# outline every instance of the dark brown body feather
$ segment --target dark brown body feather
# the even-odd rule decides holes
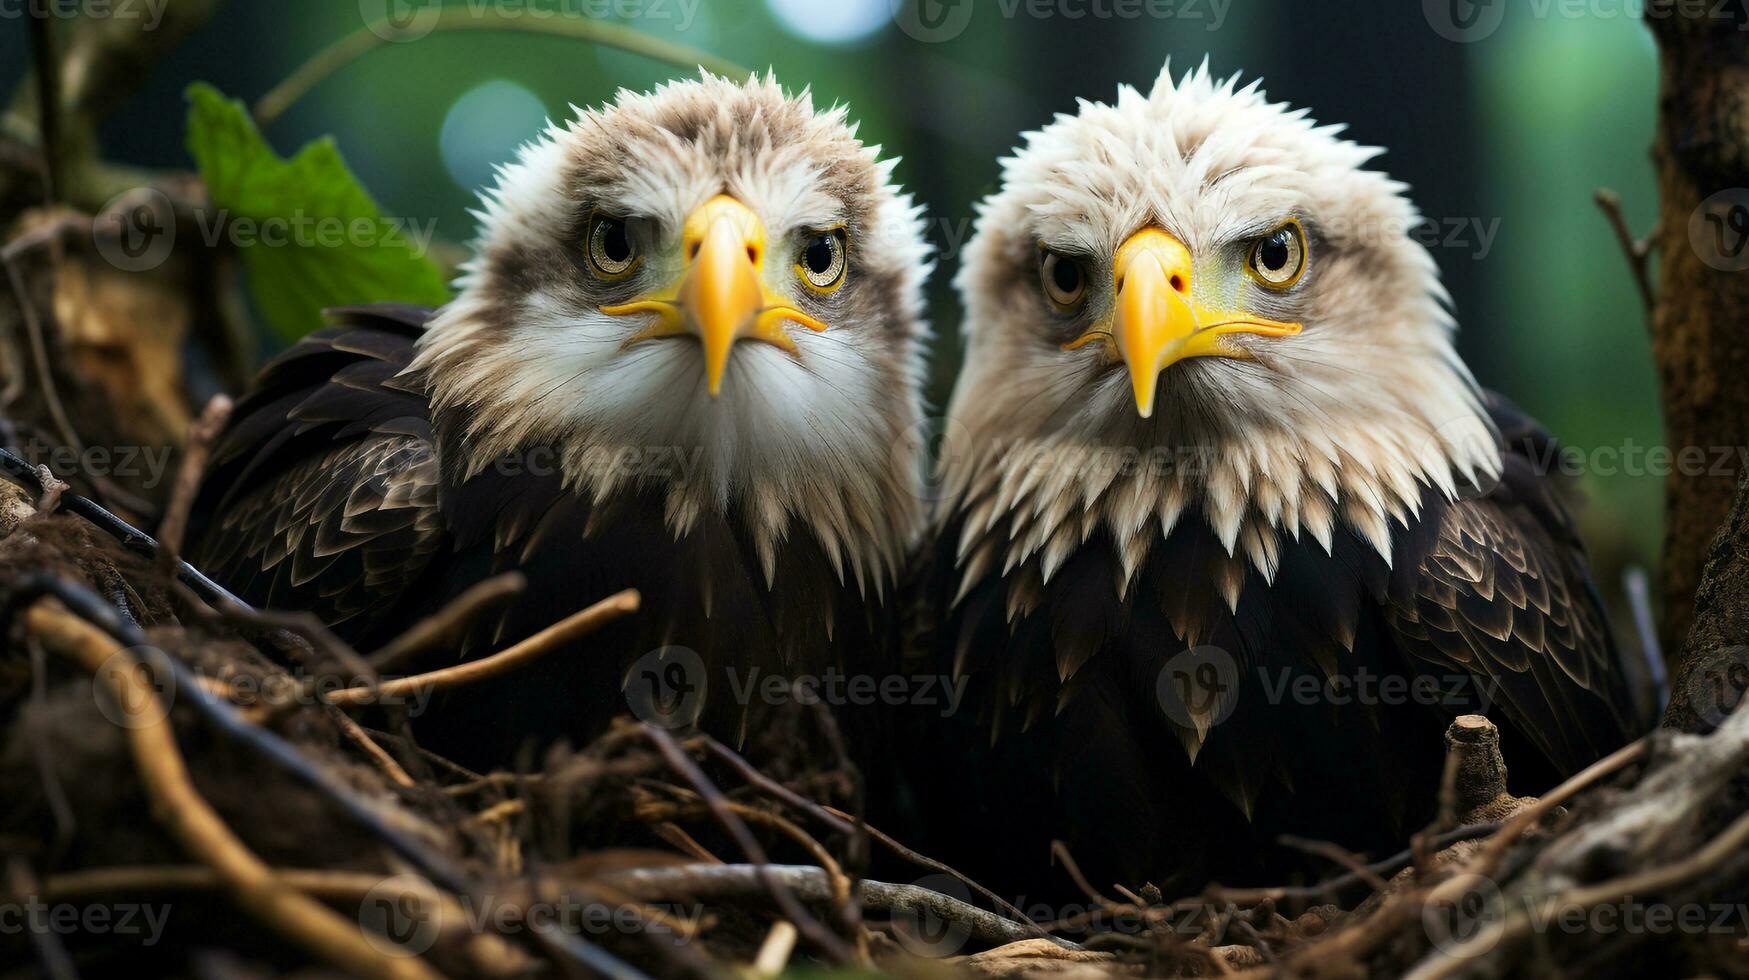
[[[1250,570],[1234,613],[1220,596],[1216,566],[1227,552],[1202,521],[1187,519],[1153,549],[1120,600],[1117,550],[1103,530],[1090,537],[1040,590],[1036,607],[1009,620],[1009,588],[1028,568],[991,573],[954,603],[961,577],[953,559],[964,515],[950,515],[922,583],[927,658],[970,676],[965,709],[914,746],[924,825],[936,834],[936,848],[972,865],[961,869],[1030,898],[1074,894],[1061,870],[1050,868],[1049,842],[1063,839],[1096,887],[1150,881],[1188,890],[1206,881],[1278,883],[1304,864],[1276,841],[1281,833],[1329,841],[1357,851],[1392,852],[1431,817],[1442,768],[1444,726],[1456,714],[1481,710],[1499,724],[1515,791],[1532,794],[1623,743],[1636,726],[1614,646],[1569,516],[1531,459],[1544,459],[1549,437],[1498,399],[1489,406],[1507,444],[1505,477],[1488,493],[1450,503],[1429,490],[1414,524],[1394,526],[1392,562],[1339,526],[1329,554],[1308,535],[1284,541],[1274,583]],[[936,746],[970,746],[966,759],[941,759]],[[1003,520],[988,533],[1009,534]]]
[[[700,696],[700,724],[737,742],[788,699],[750,695],[772,674],[791,680],[828,670],[873,672],[887,646],[878,607],[839,577],[811,534],[792,533],[779,552],[769,588],[749,534],[723,515],[705,515],[678,541],[665,524],[661,485],[620,492],[597,505],[565,488],[547,446],[495,461],[465,480],[458,450],[431,419],[419,379],[403,374],[429,311],[406,307],[378,306],[336,311],[342,324],[311,335],[268,366],[218,442],[196,509],[202,531],[192,556],[210,575],[259,606],[311,610],[364,650],[381,643],[489,575],[512,569],[525,573],[529,588],[500,615],[489,617],[434,666],[501,648],[623,588],[637,588],[644,610],[506,677],[440,696],[413,726],[424,744],[472,766],[509,765],[518,747],[564,736],[579,742],[601,731],[611,717],[650,701],[623,693],[628,667],[658,648],[680,646],[698,655],[670,657],[685,673],[654,679],[665,697]]]

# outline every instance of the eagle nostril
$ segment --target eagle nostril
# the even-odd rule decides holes
[[[1180,293],[1187,293],[1187,285],[1182,275],[1174,274],[1170,280],[1170,284],[1173,290]]]

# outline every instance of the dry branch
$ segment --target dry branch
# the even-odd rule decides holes
[[[194,787],[167,719],[168,708],[144,677],[140,662],[104,633],[73,615],[57,601],[49,598],[31,608],[27,625],[49,649],[75,660],[113,690],[116,704],[134,715],[126,733],[154,812],[192,856],[200,859],[222,877],[237,899],[256,919],[338,967],[357,976],[410,980],[435,980],[439,976],[416,957],[390,957],[371,944],[356,927],[302,893],[287,886],[235,836]]]
[[[346,688],[326,694],[324,698],[335,705],[359,705],[410,694],[466,685],[513,671],[616,618],[636,611],[640,600],[636,590],[625,590],[600,601],[495,654],[428,673],[386,681],[378,685]]]
[[[646,902],[671,901],[684,896],[702,899],[750,898],[770,895],[769,882],[776,881],[801,901],[828,908],[834,900],[831,876],[820,867],[797,865],[695,864],[672,867],[631,869],[598,877],[594,883]],[[934,916],[941,921],[966,925],[972,937],[984,942],[1003,943],[1038,938],[1035,930],[933,890],[918,886],[865,880],[857,885],[857,896],[865,907],[895,915]],[[1074,944],[1056,938],[1057,944],[1076,949]]]

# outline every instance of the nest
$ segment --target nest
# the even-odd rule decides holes
[[[501,772],[472,772],[420,747],[411,734],[407,696],[512,672],[639,605],[635,593],[615,595],[502,652],[424,673],[413,667],[524,587],[517,575],[488,580],[377,651],[352,650],[312,616],[254,611],[175,557],[207,443],[226,413],[222,398],[189,420],[178,472],[160,508],[144,486],[33,465],[59,447],[84,460],[78,433],[120,445],[150,440],[127,427],[174,416],[155,393],[79,369],[39,287],[25,258],[84,237],[88,225],[63,216],[5,257],[18,316],[2,306],[17,356],[0,441],[27,453],[0,456],[0,963],[35,963],[56,978],[125,970],[131,975],[246,977],[282,973],[417,977],[773,975],[802,964],[935,975],[1255,976],[1749,975],[1749,710],[1736,710],[1708,736],[1661,732],[1618,751],[1536,800],[1508,797],[1496,731],[1481,717],[1453,723],[1439,817],[1397,855],[1363,857],[1319,841],[1286,841],[1329,862],[1326,881],[1172,896],[1151,887],[1109,894],[1083,880],[1084,912],[1039,922],[953,869],[954,854],[922,856],[861,818],[861,781],[825,708],[795,703],[745,756],[704,734],[623,721],[589,746],[560,747]],[[158,529],[155,541],[115,514]]]
[[[767,773],[709,735],[624,722],[587,747],[556,749],[516,771],[472,772],[417,747],[395,696],[513,671],[557,645],[638,608],[635,593],[618,594],[503,652],[430,673],[398,677],[400,667],[521,589],[516,576],[489,581],[377,652],[352,651],[313,619],[252,611],[98,505],[10,455],[0,501],[0,587],[8,643],[0,662],[0,776],[6,905],[24,928],[0,929],[8,961],[38,960],[55,976],[125,969],[134,974],[242,976],[298,970],[385,977],[774,974],[799,961],[907,972],[1209,976],[1233,974],[1474,976],[1538,970],[1596,975],[1749,975],[1741,911],[1749,900],[1749,712],[1739,711],[1708,737],[1662,733],[1621,750],[1535,801],[1507,796],[1496,731],[1480,717],[1453,724],[1441,819],[1401,854],[1374,861],[1316,842],[1293,842],[1332,862],[1325,883],[1166,896],[1151,888],[1108,896],[1086,883],[1087,913],[1037,924],[942,861],[915,853],[856,816],[857,779],[825,714],[797,716],[779,742],[827,747]],[[863,876],[874,853],[915,868],[920,884],[887,883]],[[165,527],[175,533],[184,494],[174,494]],[[358,678],[340,687],[311,685],[314,675]]]

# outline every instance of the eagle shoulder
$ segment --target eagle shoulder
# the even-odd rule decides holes
[[[1557,448],[1552,437],[1501,396],[1489,394],[1486,404],[1505,445],[1501,480],[1484,494],[1447,501],[1430,499],[1421,520],[1396,542],[1385,618],[1407,656],[1441,670],[1465,670],[1490,687],[1505,721],[1522,733],[1561,771],[1570,773],[1625,742],[1637,724],[1618,650],[1588,571],[1586,554],[1555,478],[1545,471]]]
[[[440,465],[422,387],[404,374],[429,311],[413,307],[385,305],[335,309],[336,325],[311,334],[268,364],[217,440],[196,504],[197,540],[191,555],[207,572],[250,601],[265,607],[308,609],[347,636],[369,634],[376,613],[390,609],[424,571],[446,535],[440,504]]]

